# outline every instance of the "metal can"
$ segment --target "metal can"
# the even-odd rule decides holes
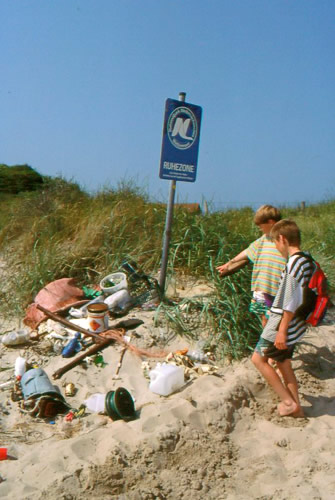
[[[72,383],[68,383],[65,387],[65,395],[70,397],[75,395],[75,390],[76,392],[75,385]]]

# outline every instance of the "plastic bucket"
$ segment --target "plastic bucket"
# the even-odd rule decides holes
[[[123,289],[127,289],[128,286],[127,281],[127,277],[125,273],[121,272],[117,272],[109,275],[102,279],[100,283],[101,290],[106,294],[112,294],[118,291]]]
[[[20,382],[23,395],[24,399],[28,399],[32,397],[38,397],[45,394],[52,395],[59,397],[63,399],[60,391],[58,387],[52,384],[48,376],[44,370],[40,368],[32,369],[25,372],[22,377]]]
[[[105,402],[106,412],[113,420],[117,420],[121,419],[126,420],[132,420],[135,416],[135,407],[133,399],[130,393],[124,388],[120,387],[114,391],[109,391],[106,395]]]
[[[105,331],[108,327],[108,305],[103,303],[94,303],[87,306],[88,324],[88,329],[89,331],[97,333]]]

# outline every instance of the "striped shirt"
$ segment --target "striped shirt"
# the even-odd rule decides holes
[[[278,291],[270,310],[269,319],[262,333],[262,337],[274,343],[275,341],[279,325],[284,311],[289,311],[293,313],[302,308],[306,299],[306,294],[304,291],[308,285],[314,270],[314,265],[310,258],[301,252],[297,252],[290,257],[283,272]],[[292,345],[301,339],[308,327],[304,318],[295,315],[289,324],[287,339],[287,345]]]
[[[268,236],[264,235],[252,243],[250,245],[246,250],[247,258],[253,263],[253,267],[251,283],[251,291],[260,291],[275,296],[277,292],[282,272],[285,266],[286,261],[277,249],[275,245]]]

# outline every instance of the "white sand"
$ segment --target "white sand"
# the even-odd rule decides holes
[[[298,350],[294,362],[301,386],[302,402],[307,419],[279,418],[276,411],[277,399],[264,383],[248,359],[221,369],[218,376],[204,375],[186,385],[182,390],[165,398],[152,393],[142,371],[141,360],[129,352],[125,354],[118,381],[113,378],[122,347],[113,345],[102,352],[107,365],[103,368],[91,364],[74,368],[57,381],[51,380],[54,371],[69,361],[48,351],[48,342],[42,341],[28,347],[0,348],[0,368],[13,367],[16,357],[21,354],[44,368],[52,382],[59,386],[64,394],[64,385],[72,381],[77,389],[76,395],[65,399],[76,409],[89,395],[125,387],[136,400],[137,418],[131,422],[113,421],[108,416],[87,413],[85,417],[65,423],[63,416],[56,416],[54,425],[19,412],[18,403],[11,401],[8,389],[0,392],[0,419],[1,441],[18,460],[0,462],[0,497],[6,499],[62,499],[66,500],[99,499],[248,499],[333,499],[335,495],[335,379],[335,328],[333,324],[311,330]],[[144,319],[145,324],[135,329],[141,342],[150,346],[153,338],[164,337],[164,329],[153,327],[153,313],[134,310],[130,316]],[[188,347],[187,340],[173,338],[173,349]],[[13,377],[13,369],[0,372],[0,384]]]

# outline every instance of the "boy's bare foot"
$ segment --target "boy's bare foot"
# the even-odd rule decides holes
[[[304,412],[302,408],[298,406],[298,408],[295,412],[290,415],[291,416],[297,418],[305,418]]]
[[[300,410],[302,411],[300,407],[293,401],[294,402],[288,404],[284,402],[279,403],[278,406],[278,411],[280,416],[296,416],[296,415]]]

